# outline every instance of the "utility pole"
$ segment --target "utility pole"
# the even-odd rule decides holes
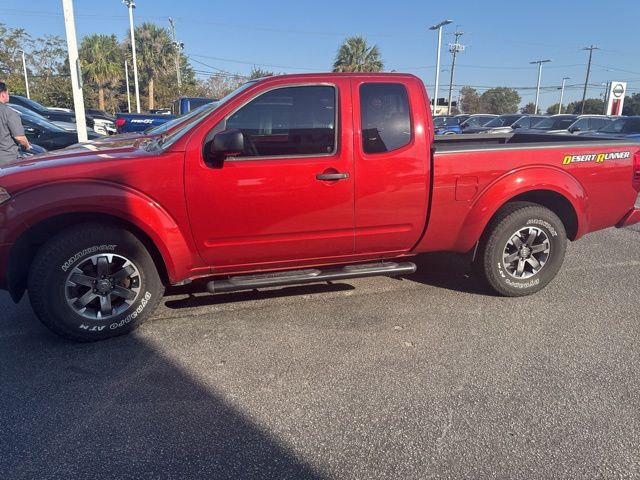
[[[125,75],[126,85],[127,95],[128,109],[128,113],[131,113],[130,91],[129,83],[128,70],[128,65],[126,59],[124,64],[125,68]]]
[[[442,27],[453,22],[450,20],[444,20],[439,23],[430,27],[430,30],[438,30],[437,58],[436,65],[436,71],[435,84],[433,96],[433,108],[432,113],[435,114],[436,113],[438,93],[439,84],[440,64],[441,53],[442,33]]]
[[[76,124],[78,142],[85,142],[88,138],[83,96],[82,89],[82,80],[77,45],[74,17],[73,4],[72,0],[62,0],[68,51],[68,55],[72,85]]]
[[[171,26],[174,47],[176,48],[175,62],[177,78],[177,82],[179,94],[181,93],[181,83],[180,62],[180,52],[183,48],[183,44],[177,41],[176,36],[176,32],[174,23],[172,18],[169,16],[169,22]]]
[[[455,65],[457,53],[461,53],[464,52],[464,46],[458,42],[459,38],[463,35],[463,32],[456,31],[454,34],[455,35],[455,39],[454,43],[449,45],[449,50],[453,55],[450,75],[450,79],[448,95],[448,114],[452,114],[451,113],[452,91],[453,85]]]
[[[22,50],[20,50],[22,55],[22,59],[24,76],[25,85],[27,98],[30,99],[29,87],[28,80],[26,64],[25,56],[25,52]]]
[[[139,88],[137,67],[136,52],[135,39],[133,19],[133,10],[135,7],[135,0],[123,0],[123,4],[127,7],[129,11],[130,31],[131,42],[132,52],[132,57],[134,72],[134,81],[136,100],[136,107],[137,113],[140,113],[140,103]]]
[[[535,105],[534,110],[534,114],[538,114],[539,94],[540,86],[541,82],[542,64],[545,63],[551,62],[552,61],[547,59],[545,60],[540,60],[529,62],[531,64],[537,64],[538,66],[538,75],[536,91]]]
[[[587,69],[586,76],[583,93],[581,108],[581,114],[584,114],[585,103],[586,99],[587,88],[589,77],[593,50],[600,49],[596,46],[592,45],[590,47],[586,47],[581,50],[589,50],[589,56]]]
[[[563,97],[565,85],[565,81],[568,79],[570,79],[570,77],[563,77],[562,80],[561,92],[560,97],[559,105],[558,110],[558,114],[562,114]]]

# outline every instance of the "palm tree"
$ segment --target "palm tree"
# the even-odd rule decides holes
[[[88,82],[96,85],[98,89],[99,110],[105,110],[104,91],[106,86],[120,77],[122,73],[120,60],[121,54],[120,46],[115,35],[102,35],[94,34],[83,38],[79,53],[83,75]]]
[[[154,79],[167,69],[174,58],[175,54],[175,46],[167,29],[163,28],[151,23],[144,23],[135,29],[137,62],[139,68],[145,75],[148,81],[148,109],[154,109]]]
[[[360,36],[353,36],[346,39],[339,49],[337,53],[333,68],[333,72],[380,72],[383,68],[383,63],[380,57],[380,53],[377,46],[369,46],[364,38]]]

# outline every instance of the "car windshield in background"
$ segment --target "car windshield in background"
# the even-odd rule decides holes
[[[640,117],[630,117],[626,118],[620,118],[612,122],[603,128],[597,131],[601,133],[632,134],[640,134]]]
[[[18,112],[20,114],[29,115],[29,116],[38,118],[44,121],[48,122],[48,119],[36,112],[26,107],[9,103],[7,105],[11,108]]]
[[[434,117],[434,125],[437,127],[451,126],[455,126],[459,125],[458,121],[459,120],[454,117]]]
[[[178,125],[192,118],[206,115],[215,109],[219,104],[219,102],[209,102],[181,116],[175,118],[163,124],[148,129],[143,133],[154,135],[163,134],[167,132],[177,125]]]
[[[509,126],[513,124],[516,121],[522,117],[518,116],[501,116],[496,118],[495,118],[484,125],[486,127],[494,128],[498,127]]]
[[[27,98],[23,97],[22,102],[26,104],[31,109],[37,112],[43,112],[48,110],[47,108],[35,101]],[[11,100],[8,101],[11,102]]]
[[[46,131],[51,132],[63,133],[67,133],[68,131],[49,121],[38,116],[25,114],[21,114],[21,119],[29,122]]]

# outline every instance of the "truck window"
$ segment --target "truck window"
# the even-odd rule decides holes
[[[410,143],[411,139],[411,121],[407,91],[404,85],[392,83],[368,83],[360,86],[360,103],[362,134],[362,148],[365,153],[381,153],[396,150]]]
[[[226,129],[238,129],[242,131],[245,139],[245,150],[242,156],[248,157],[261,156],[278,156],[332,154],[336,147],[336,89],[331,86],[299,86],[280,88],[264,93],[233,113],[226,121]]]

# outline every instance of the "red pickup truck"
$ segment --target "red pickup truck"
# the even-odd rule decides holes
[[[206,288],[213,293],[336,280],[374,275],[404,275],[416,270],[408,258],[423,252],[450,251],[470,255],[478,278],[500,295],[519,296],[539,291],[553,279],[563,262],[567,240],[575,240],[589,232],[613,226],[623,227],[640,221],[640,207],[634,206],[640,190],[640,144],[626,141],[545,135],[455,136],[435,140],[427,95],[420,79],[404,74],[308,74],[270,77],[246,84],[216,104],[161,135],[81,144],[0,168],[0,286],[18,302],[27,289],[35,313],[53,332],[77,340],[97,340],[131,331],[153,312],[168,285],[183,285],[202,277],[211,277]]]

